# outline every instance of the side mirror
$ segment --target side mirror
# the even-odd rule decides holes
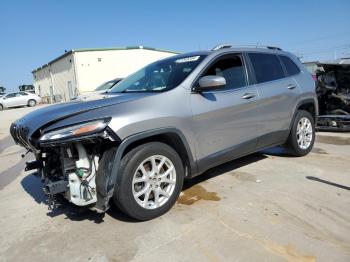
[[[210,76],[205,76],[199,79],[199,86],[194,89],[197,91],[204,91],[217,89],[226,85],[226,81],[224,77],[220,76],[212,75],[208,75]]]

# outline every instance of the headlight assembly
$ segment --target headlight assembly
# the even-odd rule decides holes
[[[103,119],[101,120],[97,120],[83,123],[66,127],[51,131],[45,134],[40,137],[40,141],[45,141],[62,139],[67,138],[76,137],[89,134],[98,132],[103,130],[108,124],[109,120]]]

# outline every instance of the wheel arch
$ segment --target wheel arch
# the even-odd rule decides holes
[[[317,106],[314,99],[307,99],[299,102],[297,106],[296,111],[300,110],[304,110],[310,113],[313,117],[315,122],[316,122],[318,112],[317,111]]]
[[[294,122],[296,115],[299,110],[304,110],[310,113],[313,117],[315,124],[316,124],[318,113],[318,107],[317,100],[316,100],[312,98],[308,98],[306,99],[300,100],[297,104],[294,111],[292,120],[290,124],[290,130]]]
[[[165,128],[167,129],[155,130],[136,135],[134,139],[130,139],[123,150],[121,156],[121,158],[131,150],[136,147],[142,144],[149,142],[161,142],[168,145],[174,149],[178,154],[181,159],[183,164],[185,168],[185,172],[186,176],[190,175],[196,168],[195,162],[189,146],[187,141],[183,134],[177,129],[169,128]]]

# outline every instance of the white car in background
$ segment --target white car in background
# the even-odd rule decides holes
[[[101,94],[106,93],[113,87],[119,83],[124,78],[118,78],[105,82],[99,86],[93,91],[84,93],[77,96],[71,99],[72,100],[88,100],[93,98],[97,95]]]
[[[37,103],[41,102],[41,98],[37,95],[32,93],[26,92],[20,92],[16,93],[12,93],[4,95],[0,98],[0,110],[2,110],[5,108],[15,107],[22,106],[27,106],[31,107],[36,106]]]

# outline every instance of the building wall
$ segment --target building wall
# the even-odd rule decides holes
[[[128,49],[124,50],[109,50],[87,51],[77,51],[58,59],[39,69],[33,72],[34,80],[35,92],[42,97],[51,97],[50,86],[57,101],[61,100],[67,101],[73,96],[82,93],[92,91],[98,86],[104,82],[117,78],[124,78],[129,75],[148,64],[157,60],[175,55],[174,53],[162,51],[142,49]]]
[[[173,53],[164,52],[142,49],[130,49],[128,50],[113,50],[99,51],[77,52],[75,54],[76,67],[78,83],[78,88],[80,93],[92,91],[98,86],[104,82],[117,78],[124,78],[150,63],[174,55]]]
[[[73,55],[69,55],[55,62],[50,66],[51,70],[52,78],[54,86],[54,95],[60,95],[64,101],[66,101],[74,97],[76,93],[75,89],[76,89],[75,77],[74,72],[74,64]]]
[[[34,77],[34,81],[35,93],[42,97],[48,96],[49,94],[49,88],[51,85],[51,80],[48,66],[45,67],[33,73]]]
[[[50,97],[51,95],[50,87],[52,87],[53,94],[57,100],[69,100],[68,81],[72,87],[73,93],[76,86],[74,71],[73,62],[73,55],[68,55],[44,67],[33,73],[34,75],[34,81],[35,91],[39,96],[44,97]]]

